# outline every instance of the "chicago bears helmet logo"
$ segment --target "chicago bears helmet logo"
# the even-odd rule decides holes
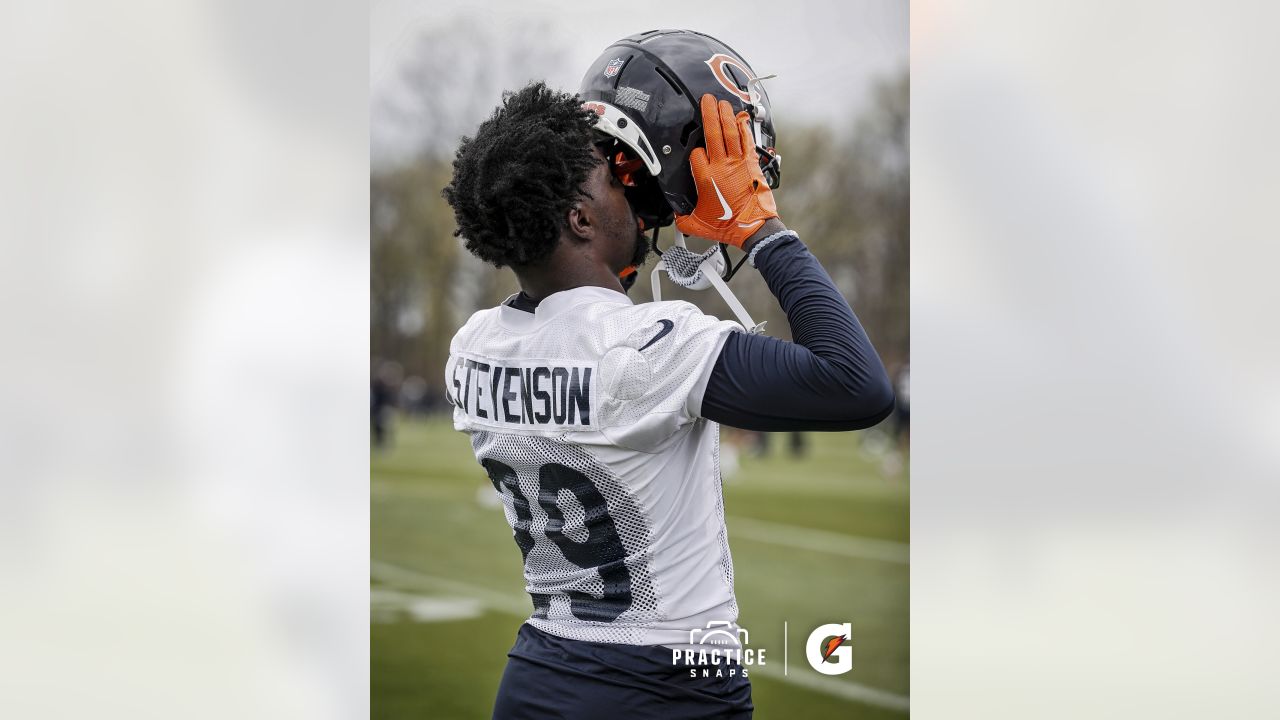
[[[758,94],[751,86],[751,81],[755,80],[755,76],[746,66],[743,62],[727,54],[718,53],[709,58],[706,62],[717,81],[727,90],[742,99],[743,103],[755,104],[759,102]],[[745,79],[748,89],[744,90],[738,87],[726,70],[726,65],[736,68]]]
[[[615,77],[626,62],[621,58],[616,58],[608,63],[604,71],[604,77]]]

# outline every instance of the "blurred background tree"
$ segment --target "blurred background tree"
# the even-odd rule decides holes
[[[373,137],[385,139],[371,147],[372,168],[371,187],[371,353],[375,363],[390,359],[403,365],[406,377],[425,380],[424,410],[443,405],[443,375],[450,337],[472,312],[495,305],[519,288],[510,270],[497,271],[470,256],[454,236],[453,214],[439,193],[451,176],[451,160],[461,136],[472,132],[499,102],[503,90],[517,89],[530,79],[546,77],[563,59],[545,44],[491,41],[481,29],[459,23],[417,36],[388,84],[396,89],[375,99]],[[868,109],[845,126],[780,123],[778,148],[783,156],[783,183],[777,194],[781,217],[805,239],[855,309],[892,374],[909,360],[909,87],[906,69],[877,83]],[[757,321],[769,320],[768,334],[789,339],[785,317],[758,274],[745,267],[731,285]],[[663,299],[685,299],[718,317],[734,317],[716,293],[684,291],[663,278]],[[462,65],[463,72],[440,72],[466,42],[466,52],[494,58],[492,63]],[[655,257],[630,293],[638,303],[652,300],[649,276]],[[668,227],[660,235],[660,247],[669,245],[674,234]]]

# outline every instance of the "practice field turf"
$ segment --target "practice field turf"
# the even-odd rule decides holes
[[[739,471],[726,481],[726,510],[741,624],[750,631],[750,647],[766,648],[766,666],[751,669],[756,718],[905,718],[908,712],[909,513],[907,473],[885,478],[879,462],[859,450],[860,433],[814,434],[805,459],[789,458],[784,435],[772,436],[772,453],[764,458],[741,457]],[[467,438],[443,419],[400,423],[391,449],[374,452],[371,469],[372,625],[372,714],[374,718],[489,718],[497,685],[516,631],[533,607],[522,585],[520,554],[486,477],[474,459]],[[854,670],[833,678],[816,673],[804,659],[804,640],[819,624],[851,622]],[[787,625],[787,671],[784,677],[784,621]]]

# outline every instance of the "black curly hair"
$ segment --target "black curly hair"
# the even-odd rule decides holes
[[[502,103],[471,137],[463,137],[453,163],[453,178],[442,194],[454,211],[457,225],[456,236],[464,239],[467,251],[498,267],[537,264],[551,253],[558,241],[569,209],[578,199],[586,195],[582,187],[593,167],[601,161],[591,152],[596,114],[582,108],[580,96],[554,91],[541,82],[533,82],[517,92],[504,93]]]

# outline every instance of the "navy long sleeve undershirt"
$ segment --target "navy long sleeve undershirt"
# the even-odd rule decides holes
[[[792,330],[793,343],[766,336],[730,332],[710,376],[701,407],[701,416],[728,426],[761,431],[845,431],[869,428],[886,418],[894,408],[894,391],[879,357],[852,310],[815,257],[793,233],[773,241],[757,253],[755,264],[786,314]],[[531,313],[538,303],[522,292],[508,304]]]
[[[793,343],[762,335],[730,334],[713,369],[703,399],[701,416],[728,426],[761,431],[845,431],[869,428],[887,417],[895,406],[892,386],[879,357],[852,310],[815,257],[794,234],[773,241],[757,253],[755,264],[787,316],[794,339]]]

